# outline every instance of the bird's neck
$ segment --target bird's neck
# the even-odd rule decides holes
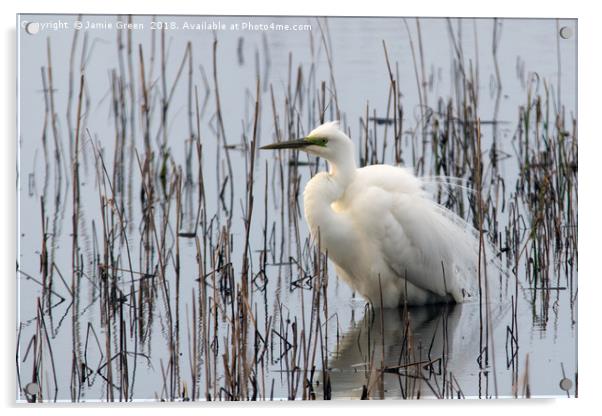
[[[329,249],[328,238],[331,237],[336,230],[340,228],[341,216],[333,210],[332,203],[340,199],[345,190],[335,180],[332,174],[323,171],[314,176],[308,183],[305,188],[304,195],[304,210],[306,220],[310,228],[311,234],[314,238],[320,238],[322,250]]]
[[[329,162],[330,168],[329,172],[322,172],[314,176],[308,183],[304,192],[304,204],[305,216],[310,228],[312,236],[316,237],[321,234],[322,247],[332,249],[328,243],[328,238],[338,233],[343,229],[342,224],[345,220],[339,212],[335,212],[333,208],[333,204],[341,199],[350,183],[354,178],[356,173],[355,164],[352,159],[349,163],[345,163]]]
[[[353,180],[356,174],[356,165],[352,149],[349,149],[348,154],[340,154],[338,158],[328,161],[329,167],[329,174],[341,189],[342,194],[337,196],[338,200],[347,187]]]

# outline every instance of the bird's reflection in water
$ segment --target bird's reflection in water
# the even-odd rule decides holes
[[[479,304],[439,304],[402,309],[366,309],[362,320],[351,327],[344,337],[329,363],[330,390],[332,398],[409,398],[432,397],[462,397],[464,393],[453,373],[478,370],[477,358],[479,350]]]

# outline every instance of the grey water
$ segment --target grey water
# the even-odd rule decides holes
[[[319,124],[315,113],[323,80],[328,95],[336,94],[342,124],[358,145],[367,104],[372,116],[387,118],[390,80],[383,44],[400,85],[404,127],[413,138],[403,141],[403,162],[409,166],[421,119],[421,106],[435,109],[439,98],[448,99],[456,95],[454,59],[459,44],[476,78],[481,120],[497,122],[483,128],[485,144],[490,144],[493,126],[498,129],[498,152],[507,155],[498,166],[507,184],[515,184],[520,173],[515,140],[519,110],[526,103],[530,86],[539,94],[549,91],[554,105],[561,104],[567,116],[577,117],[577,22],[573,20],[538,19],[419,19],[426,86],[417,81],[418,35],[415,18],[132,16],[137,26],[129,31],[118,28],[124,17],[93,15],[18,15],[18,175],[17,330],[19,335],[17,401],[29,399],[23,388],[32,381],[35,341],[44,343],[41,387],[45,400],[71,401],[73,345],[85,352],[86,363],[101,370],[90,374],[77,392],[77,401],[106,401],[106,356],[103,351],[105,330],[100,313],[98,260],[103,227],[96,155],[106,156],[110,177],[120,123],[127,126],[127,216],[127,241],[134,270],[143,275],[141,176],[133,150],[143,153],[139,52],[144,52],[146,83],[152,87],[151,145],[157,154],[165,143],[171,158],[191,182],[184,192],[180,230],[171,212],[166,244],[173,246],[178,234],[197,229],[199,168],[203,169],[206,211],[213,239],[230,220],[233,274],[239,277],[244,249],[249,144],[254,122],[255,98],[260,102],[256,146],[277,141],[277,129],[294,122],[303,135]],[[562,265],[557,265],[561,289],[552,292],[550,311],[541,319],[539,303],[533,303],[523,269],[504,277],[492,296],[489,361],[483,366],[478,302],[374,312],[338,278],[329,264],[326,368],[316,358],[317,371],[328,373],[332,399],[360,398],[371,381],[371,362],[390,367],[371,397],[441,397],[448,383],[456,396],[488,398],[524,396],[527,383],[530,396],[575,396],[577,368],[576,289],[569,291]],[[311,314],[312,290],[289,259],[311,257],[309,231],[299,211],[285,211],[277,155],[257,151],[255,160],[254,207],[249,236],[250,272],[258,275],[267,232],[270,249],[262,287],[254,287],[250,300],[257,324],[301,322]],[[166,308],[157,301],[147,343],[138,354],[127,355],[128,367],[134,368],[127,400],[169,400],[165,378],[169,356]],[[180,238],[181,385],[193,385],[189,361],[192,312],[199,276],[195,240]],[[80,177],[80,250],[83,262],[77,302],[71,293],[72,255],[71,155],[76,118],[80,72],[85,74],[85,102],[82,114]],[[54,276],[50,311],[44,313],[48,337],[36,338],[38,300],[42,294],[40,258],[45,238],[51,251]],[[267,398],[287,399],[290,391],[290,372],[276,350],[272,352],[263,377]],[[197,116],[190,117],[188,62],[179,71],[189,43],[192,51],[192,87],[197,89],[203,161],[188,160]],[[116,78],[135,88],[135,100],[126,99],[128,111],[125,121],[114,117]],[[217,74],[225,137],[221,137],[213,76],[213,47],[217,39]],[[124,292],[130,291],[126,245],[122,240],[115,255],[124,269],[120,276]],[[299,67],[302,74],[301,89],[309,91],[295,114],[284,114],[285,102],[298,94]],[[298,165],[300,191],[316,169],[326,169],[324,163]],[[220,322],[218,354],[219,361],[230,336],[226,322]],[[161,94],[171,93],[165,132],[161,130]],[[408,327],[412,335],[412,355],[423,357],[420,364],[406,365]],[[52,64],[53,103],[48,100],[48,51]],[[508,337],[508,329],[513,327],[512,302],[517,302],[517,332]],[[129,72],[126,35],[131,35],[133,73]],[[337,118],[337,106],[331,104],[324,115],[326,120]],[[323,375],[314,379],[318,399],[322,396]],[[227,379],[219,367],[213,384],[221,386]],[[497,37],[498,79],[491,47]],[[516,279],[521,286],[520,295],[510,302]],[[290,218],[297,216],[300,236],[295,236]],[[387,163],[393,162],[391,142],[384,151]],[[226,154],[231,158],[232,177],[224,184],[228,172]],[[567,377],[572,383],[567,392],[559,384]],[[169,268],[170,289],[175,286],[173,266]],[[135,335],[127,337],[128,350],[133,351]],[[54,160],[54,151],[63,153],[61,165]],[[504,211],[499,224],[507,224],[509,211]],[[56,113],[56,123],[47,117],[49,109]],[[284,30],[284,25],[299,25],[296,30]],[[162,77],[161,48],[166,66]],[[280,342],[272,332],[271,343]],[[207,383],[201,371],[200,385]],[[261,81],[256,98],[256,79]],[[41,217],[43,199],[46,218]],[[421,378],[409,377],[417,370]]]

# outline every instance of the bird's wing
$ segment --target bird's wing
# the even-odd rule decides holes
[[[356,226],[362,234],[371,240],[389,268],[402,278],[421,288],[443,297],[450,295],[457,301],[463,301],[466,296],[474,296],[477,282],[476,269],[478,261],[478,239],[473,231],[457,216],[431,200],[424,194],[417,179],[402,169],[393,168],[365,176],[371,179],[358,182],[358,191],[361,187],[363,192],[355,192],[354,200],[349,206]],[[377,173],[382,173],[382,177],[387,176],[387,181],[375,179]]]
[[[393,236],[383,244],[383,251],[389,264],[399,273],[407,273],[407,279],[418,286],[444,296],[449,294],[457,301],[463,301],[466,296],[474,295],[477,281],[478,240],[473,232],[463,224],[462,220],[423,195],[398,193],[394,198],[395,202],[391,207],[391,214],[399,228],[405,235],[403,239],[409,241],[414,250],[414,258],[400,258],[397,238]]]

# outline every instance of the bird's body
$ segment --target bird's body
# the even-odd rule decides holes
[[[377,306],[381,304],[386,307],[394,307],[406,301],[410,304],[425,304],[452,300],[460,303],[470,291],[462,273],[473,274],[477,259],[475,255],[475,240],[460,222],[454,221],[450,214],[430,199],[423,189],[421,181],[405,169],[386,165],[373,165],[355,170],[346,187],[341,187],[330,173],[322,172],[313,177],[306,186],[304,193],[304,206],[305,214],[312,236],[320,239],[320,247],[336,265],[338,274],[355,290]]]
[[[333,123],[327,123],[315,129],[305,140],[310,142],[303,150],[324,157],[329,161],[330,171],[318,173],[308,183],[304,191],[304,211],[312,237],[316,239],[320,248],[336,266],[337,272],[353,289],[371,301],[374,306],[395,307],[402,304],[423,304],[452,301],[461,302],[474,293],[478,255],[478,239],[464,221],[432,200],[424,190],[422,181],[405,168],[382,165],[374,165],[356,169],[352,141]],[[284,146],[276,144],[269,147]]]

